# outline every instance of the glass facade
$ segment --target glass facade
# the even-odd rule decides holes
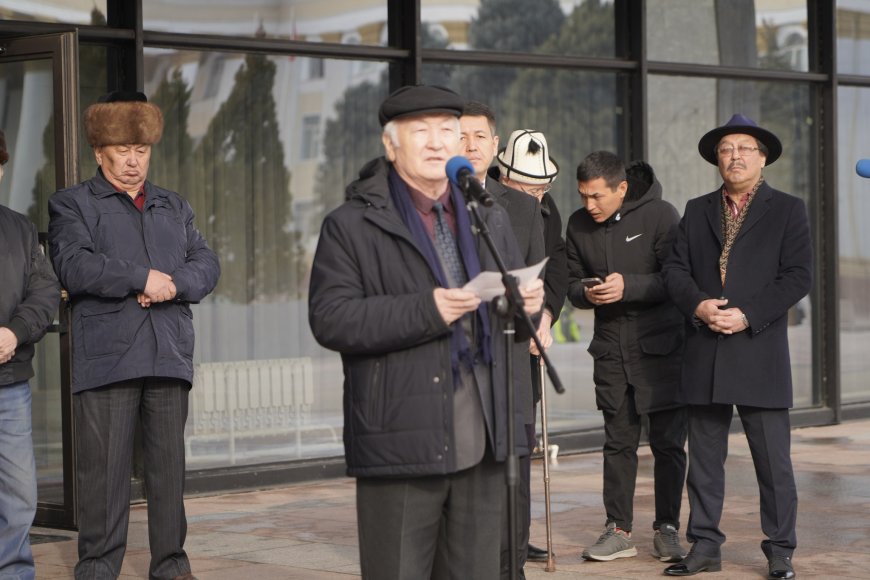
[[[870,4],[864,0],[837,0],[837,20],[836,24],[837,36],[837,56],[838,72],[845,74],[870,75],[870,58],[866,58],[870,50]]]
[[[91,26],[79,30],[79,90],[81,110],[109,88],[140,88],[165,111],[166,131],[152,158],[150,180],[185,195],[196,212],[198,225],[221,259],[223,274],[217,290],[195,308],[197,374],[186,434],[189,470],[247,468],[251,473],[262,465],[342,456],[342,366],[339,356],[316,345],[307,323],[308,276],[323,216],[343,202],[345,189],[366,162],[382,153],[377,107],[390,90],[415,81],[444,85],[494,108],[502,141],[518,127],[544,131],[561,173],[552,190],[564,222],[580,207],[574,175],[577,163],[593,150],[608,149],[628,159],[647,158],[663,184],[665,196],[681,213],[687,200],[720,186],[718,171],[697,156],[698,137],[740,111],[776,132],[785,144],[784,156],[764,172],[770,184],[807,201],[817,247],[829,261],[817,261],[817,288],[788,314],[797,411],[840,413],[841,404],[870,404],[870,371],[860,346],[869,316],[870,254],[861,225],[870,214],[870,181],[854,175],[855,160],[870,157],[864,120],[870,116],[870,68],[863,56],[870,33],[870,8],[863,0],[839,0],[833,10],[805,0],[591,0],[419,0],[420,15],[399,0],[274,0],[254,2],[158,0],[17,3],[0,1],[0,34],[14,35],[9,21],[106,24],[134,5],[141,9],[143,28],[122,30],[144,44],[144,52]],[[47,224],[45,199],[53,190],[50,82],[39,62],[0,62],[0,121],[15,152],[0,190],[0,202],[31,215],[43,231]],[[585,352],[592,334],[592,313],[565,306],[551,353],[568,393],[549,397],[551,430],[555,435],[596,437],[602,421],[594,400],[591,357]],[[51,447],[63,444],[49,415],[59,375],[57,337],[42,344],[37,377],[46,399],[36,411],[46,418],[41,464],[51,476]],[[848,78],[829,87],[829,64],[814,61],[807,48],[831,49],[838,48],[833,67]],[[96,171],[92,153],[81,138],[79,172],[83,180]],[[822,354],[838,335],[838,375]],[[839,325],[830,325],[832,291],[839,301]],[[837,271],[832,271],[830,238],[837,242]],[[833,91],[837,119],[824,100]],[[420,40],[420,53],[403,31]]]
[[[237,53],[147,50],[145,56],[146,93],[163,109],[167,131],[153,153],[149,178],[184,195],[195,210],[199,227],[220,258],[223,273],[215,292],[193,310],[197,336],[195,360],[198,366],[188,425],[188,466],[207,467],[340,455],[342,422],[341,367],[338,355],[322,350],[312,338],[307,321],[307,278],[323,215],[344,200],[344,189],[364,162],[381,154],[377,108],[387,93],[382,65],[360,67],[359,61],[323,60],[313,67],[310,60]],[[323,74],[310,77],[312,68]]]
[[[771,69],[808,71],[807,2],[803,0],[647,0],[647,14],[648,56],[649,60]]]
[[[557,0],[536,0],[533,5],[526,0],[421,0],[423,47],[465,50],[585,56],[590,57],[612,57],[616,55],[616,24],[614,16],[614,2],[595,0],[561,2]]]
[[[838,193],[839,295],[839,325],[842,396],[844,402],[866,401],[870,396],[870,362],[866,354],[864,341],[870,329],[870,233],[864,224],[870,213],[870,180],[856,175],[856,161],[870,158],[870,135],[867,130],[867,124],[855,120],[870,118],[870,88],[848,88],[840,89],[838,104],[838,132],[839,160],[837,169]]]

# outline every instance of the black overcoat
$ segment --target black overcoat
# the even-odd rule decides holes
[[[313,263],[309,293],[309,324],[318,343],[341,354],[344,373],[344,442],[348,476],[415,476],[440,475],[456,472],[455,457],[448,445],[453,433],[453,384],[450,348],[451,330],[437,310],[432,290],[439,284],[391,199],[388,183],[389,163],[381,157],[367,164],[347,190],[347,201],[324,219]],[[491,311],[493,410],[493,424],[488,424],[489,447],[500,462],[507,456],[507,409],[501,320]],[[506,211],[497,204],[480,209],[508,268],[524,266]],[[482,270],[497,270],[493,259],[482,240],[476,239]],[[522,413],[515,409],[516,450],[526,449]],[[517,340],[527,342],[530,335],[517,325]]]
[[[722,189],[688,201],[672,250],[664,268],[666,283],[671,296],[685,317],[687,333],[682,380],[681,397],[686,403],[700,405],[714,403],[733,404],[769,408],[787,408],[793,405],[791,370],[788,343],[788,310],[809,292],[812,279],[812,244],[806,208],[803,201],[763,183],[758,190],[731,250],[724,289],[719,275],[719,261],[723,240],[721,220]],[[739,307],[748,318],[749,330],[729,335],[713,332],[694,317],[695,308],[706,298],[728,298],[727,307]]]

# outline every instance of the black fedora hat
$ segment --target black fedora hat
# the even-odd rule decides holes
[[[718,165],[718,157],[715,149],[722,137],[731,134],[748,134],[762,142],[767,148],[766,165],[771,165],[782,154],[782,145],[779,139],[771,132],[758,126],[754,121],[739,113],[733,115],[727,123],[706,133],[699,141],[698,148],[700,155],[711,164]]]

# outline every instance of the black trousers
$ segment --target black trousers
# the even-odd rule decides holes
[[[187,527],[183,501],[185,471],[184,426],[188,411],[189,384],[181,380],[150,377],[116,383],[73,395],[76,429],[79,537],[78,542],[79,560],[75,568],[76,580],[113,579],[119,576],[125,552],[129,518],[131,474],[135,426],[141,423],[151,559],[149,573],[150,579],[170,579],[190,572],[190,563],[183,548]]]
[[[603,499],[608,523],[613,522],[621,529],[631,532],[633,524],[633,504],[638,466],[637,452],[641,433],[641,417],[636,410],[633,390],[631,386],[618,412],[604,412],[605,437],[603,469],[604,475]],[[648,414],[649,428],[649,444],[654,457],[654,486],[656,514],[652,529],[658,529],[662,524],[669,523],[678,528],[683,487],[686,473],[687,408],[681,407]]]
[[[503,513],[506,500],[504,481],[504,464],[495,463],[488,448],[483,460],[474,467],[450,475],[409,478],[358,478],[356,488],[361,573],[364,580],[425,580],[430,578],[456,580],[478,579],[495,580],[499,575],[500,533],[505,521]]]
[[[790,454],[790,422],[788,409],[770,409],[742,406],[737,407],[753,460],[760,494],[760,515],[762,531],[767,537],[760,546],[768,559],[773,555],[791,556],[796,546],[797,495]],[[733,405],[714,405],[691,406],[689,412],[689,470],[687,482],[690,512],[687,528],[687,537],[696,552],[712,557],[719,557],[721,545],[725,542],[726,536],[719,528],[724,502],[725,480],[724,467],[728,449],[728,435],[733,415]]]
[[[519,478],[517,488],[517,540],[516,569],[521,572],[525,566],[530,536],[531,510],[531,456],[536,445],[535,430],[535,424],[525,424],[525,429],[528,451],[527,455],[518,458]],[[501,540],[501,575],[503,579],[509,578],[510,566],[509,522],[507,516],[507,507],[505,507],[505,514]],[[519,573],[520,578],[525,577]]]

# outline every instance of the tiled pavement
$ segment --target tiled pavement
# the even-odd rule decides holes
[[[201,580],[344,579],[358,577],[353,480],[339,479],[246,493],[188,499],[189,532],[186,546],[196,575]],[[798,524],[799,548],[794,557],[798,578],[870,578],[870,421],[855,421],[836,426],[804,428],[793,431],[793,457],[800,500]],[[642,451],[635,506],[635,541],[640,555],[607,563],[584,562],[580,556],[584,546],[596,540],[605,521],[601,505],[602,460],[599,452],[559,458],[551,470],[551,486],[556,573],[545,573],[543,564],[528,563],[526,573],[530,580],[581,578],[661,578],[664,565],[651,557],[653,508],[651,455],[646,447]],[[723,548],[723,571],[701,575],[703,579],[758,580],[766,577],[766,562],[758,546],[761,539],[757,491],[750,456],[743,435],[731,436],[725,511],[722,527],[729,539]],[[38,578],[70,578],[76,558],[74,534],[52,530],[34,530],[38,533],[70,536],[70,540],[34,545]],[[128,550],[121,577],[147,579],[148,549],[145,505],[137,505],[132,510]],[[533,463],[533,544],[545,546],[542,470],[540,461]],[[689,513],[684,499],[684,521]]]

